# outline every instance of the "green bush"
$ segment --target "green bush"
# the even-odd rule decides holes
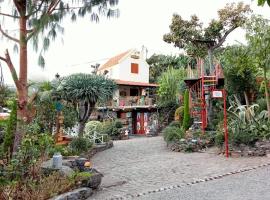
[[[163,129],[162,133],[165,141],[168,143],[175,141],[177,141],[184,137],[185,134],[183,129],[172,126],[168,126],[164,129]]]
[[[12,150],[13,146],[13,142],[15,134],[17,121],[17,104],[16,100],[13,100],[12,108],[9,119],[8,120],[4,137],[3,142],[3,150],[5,154],[11,155]]]
[[[168,125],[172,127],[176,127],[180,128],[180,122],[178,121],[173,121]]]
[[[101,132],[102,134],[106,134],[110,136],[116,136],[120,135],[121,132],[120,131],[123,126],[121,122],[122,121],[116,120],[114,121],[106,121],[102,123],[102,128]]]
[[[92,147],[92,143],[87,138],[77,137],[78,138],[73,138],[73,139],[69,145],[72,151],[73,152],[79,154],[85,152],[86,152]]]
[[[50,149],[52,148],[53,140],[51,136],[47,134],[35,134],[37,135],[30,134],[26,134],[23,139],[18,150],[14,156],[13,156],[11,161],[5,166],[3,170],[3,174],[0,173],[0,184],[7,184],[11,183],[15,181],[25,181],[25,179],[31,180],[36,179],[39,175],[38,167],[42,161],[46,159]]]
[[[260,98],[259,100],[258,98],[256,102],[259,106],[258,112],[260,112],[264,110],[267,110],[267,103],[265,98]]]
[[[84,136],[86,137],[90,137],[88,136],[94,135],[95,131],[98,135],[98,133],[101,133],[102,129],[102,123],[98,121],[90,121],[86,124],[85,128],[85,132]]]
[[[123,127],[122,122],[118,120],[115,120],[113,123],[115,128],[119,129]]]
[[[190,127],[190,120],[189,105],[189,92],[190,91],[186,90],[184,96],[184,112],[183,125],[183,129],[186,130]]]
[[[72,151],[72,149],[68,146],[58,145],[56,145],[52,147],[49,152],[49,156],[51,157],[55,154],[54,153],[58,152],[61,153],[62,156],[71,156],[76,155],[76,153]]]
[[[255,144],[257,140],[266,140],[270,139],[270,123],[268,120],[268,114],[266,110],[264,110],[260,112],[258,112],[259,108],[258,104],[254,104],[249,106],[243,105],[236,107],[231,107],[228,113],[229,113],[229,118],[228,127],[231,138],[231,141],[233,145],[245,144],[251,146]]]
[[[0,120],[0,144],[4,143],[3,142],[5,132],[8,120]]]
[[[223,146],[225,140],[224,135],[224,133],[219,131],[218,131],[216,135],[215,136],[215,145],[219,147]]]
[[[177,108],[175,112],[175,121],[177,118],[182,126],[184,114],[184,106],[181,106]]]

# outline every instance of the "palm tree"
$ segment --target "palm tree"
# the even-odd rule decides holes
[[[74,74],[63,78],[59,86],[58,86],[57,90],[63,99],[72,103],[76,106],[78,116],[79,130],[79,136],[81,137],[83,134],[86,122],[87,122],[95,106],[98,101],[104,101],[108,100],[112,97],[113,93],[116,88],[116,85],[114,81],[106,78],[106,77],[100,75],[77,73],[79,74]]]

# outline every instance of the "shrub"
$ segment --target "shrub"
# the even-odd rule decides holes
[[[267,110],[267,103],[265,98],[261,98],[257,100],[256,103],[258,104],[259,108],[258,112],[260,112],[264,110]]]
[[[114,123],[114,127],[118,129],[122,128],[123,126],[121,121],[117,120],[115,120]]]
[[[47,156],[47,154],[52,145],[53,141],[52,137],[46,134],[40,134],[34,135],[26,134],[23,139],[19,148],[15,155],[13,156],[11,161],[5,165],[0,167],[4,167],[0,171],[0,185],[10,184],[14,182],[24,182],[28,180],[37,180],[41,175],[39,171],[40,164]]]
[[[230,116],[229,120],[228,127],[231,137],[231,142],[235,145],[244,144],[253,146],[258,140],[262,140],[269,139],[270,137],[270,130],[269,123],[266,110],[264,110],[260,112],[257,111],[259,107],[257,104],[254,104],[250,106],[242,105],[235,108],[231,107],[229,111]]]
[[[16,132],[17,116],[17,104],[16,100],[13,100],[12,104],[12,108],[9,119],[8,120],[6,127],[6,129],[3,141],[3,150],[5,154],[11,155],[13,144],[14,136],[15,130]]]
[[[55,154],[54,153],[58,152],[62,154],[60,155],[67,156],[71,156],[76,155],[69,146],[57,145],[56,145],[52,147],[49,152],[49,156],[51,157]]]
[[[4,143],[3,142],[5,132],[8,120],[0,120],[0,144]]]
[[[173,121],[168,125],[172,127],[176,127],[180,128],[180,122],[178,121]]]
[[[107,121],[103,122],[102,127],[102,134],[106,134],[110,136],[116,136],[120,135],[121,131],[120,131],[123,126],[121,122],[122,121],[116,120],[114,121]]]
[[[215,136],[215,145],[219,147],[222,147],[224,143],[225,139],[224,137],[224,133],[220,131],[219,130]]]
[[[0,199],[37,199],[49,199],[56,195],[69,191],[78,187],[82,181],[87,180],[91,175],[91,173],[87,172],[74,173],[71,177],[67,177],[58,172],[56,172],[48,176],[41,176],[37,179],[34,180],[30,179],[26,179],[22,182],[15,182],[6,186],[0,187]]]
[[[94,135],[95,131],[97,133],[101,133],[102,129],[102,123],[98,121],[89,121],[86,125],[85,129],[85,133],[84,135],[85,137],[89,137],[90,135]]]
[[[179,121],[182,126],[183,121],[184,111],[184,106],[181,106],[177,108],[175,112],[175,121]]]
[[[189,92],[190,91],[186,90],[184,96],[184,112],[183,125],[183,129],[186,130],[190,127],[190,120],[189,105]]]
[[[172,126],[168,126],[162,131],[164,139],[167,143],[169,143],[175,141],[177,141],[181,139],[182,138],[184,138],[184,131],[183,129]]]
[[[92,147],[92,143],[87,138],[77,137],[78,138],[73,138],[73,139],[70,144],[69,143],[71,149],[74,153],[78,153],[79,154],[87,151]]]

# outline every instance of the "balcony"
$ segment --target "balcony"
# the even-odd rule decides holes
[[[110,102],[109,105],[109,106],[114,107],[140,107],[155,106],[156,100],[155,102],[155,98],[146,97],[140,96],[129,96],[127,97],[119,97],[119,99],[116,99]]]

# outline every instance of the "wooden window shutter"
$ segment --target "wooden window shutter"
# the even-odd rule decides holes
[[[131,63],[131,73],[133,73],[138,74],[139,70],[139,65],[136,63]]]

